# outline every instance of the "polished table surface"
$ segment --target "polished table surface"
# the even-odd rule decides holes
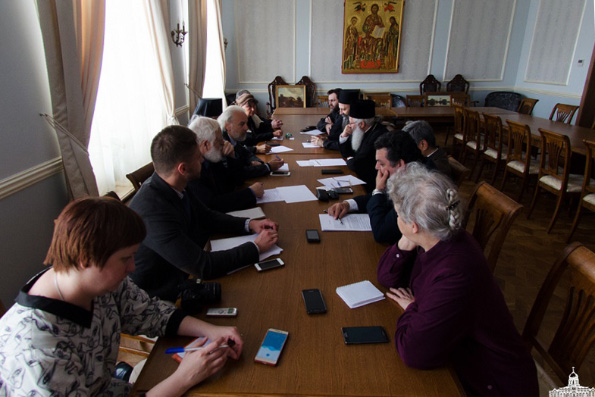
[[[284,119],[284,116],[289,115],[318,115],[319,118],[330,113],[330,108],[326,107],[312,107],[308,108],[278,108],[274,110],[273,114],[273,118],[279,118]],[[384,117],[385,118],[395,117],[396,115],[394,111],[395,108],[388,108],[376,107],[375,110],[376,114]]]
[[[402,311],[393,301],[385,300],[351,310],[335,292],[336,287],[368,279],[383,291],[376,281],[376,264],[386,247],[375,242],[370,232],[321,232],[321,242],[317,244],[307,243],[305,236],[305,229],[320,229],[318,216],[329,204],[316,201],[288,204],[283,202],[262,204],[266,216],[280,223],[279,244],[284,250],[280,257],[285,263],[284,267],[260,273],[250,267],[218,280],[222,286],[222,300],[218,307],[238,307],[237,318],[207,318],[217,325],[236,325],[244,338],[244,351],[239,361],[229,360],[222,372],[191,390],[188,395],[285,395],[406,396],[461,395],[458,382],[448,368],[424,371],[409,368],[404,365],[394,347],[396,320]],[[160,338],[134,387],[137,393],[147,390],[173,372],[178,364],[163,352],[166,348],[188,344],[189,338]],[[265,187],[305,184],[313,193],[319,184],[316,180],[334,175],[320,175],[321,167],[298,167],[294,160],[308,159],[310,155],[293,155],[288,160],[292,174],[288,177],[268,177],[264,179]],[[289,331],[289,337],[277,367],[254,363],[254,358],[268,327]],[[389,335],[390,343],[371,345],[344,345],[340,327],[382,325]],[[329,311],[321,315],[307,315],[300,290],[320,288]],[[354,186],[354,194],[363,194],[362,186]],[[324,157],[337,157],[337,152],[328,152]],[[340,167],[346,173],[350,172],[346,167]],[[353,197],[345,194],[342,198]]]

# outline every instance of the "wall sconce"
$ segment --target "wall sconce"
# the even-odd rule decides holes
[[[182,29],[180,30],[179,22],[177,25],[177,29],[171,31],[171,34],[172,40],[176,45],[177,46],[182,46],[183,42],[184,42],[185,36],[188,32],[185,30],[185,26],[183,21]]]

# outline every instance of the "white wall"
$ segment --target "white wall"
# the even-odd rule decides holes
[[[579,104],[595,38],[593,30],[593,0],[569,0],[575,9],[585,6],[579,18],[564,15],[560,8],[562,3],[552,0],[426,0],[405,1],[400,69],[398,74],[341,74],[341,56],[344,3],[340,0],[223,0],[223,31],[229,42],[226,53],[227,61],[227,93],[249,88],[260,101],[261,112],[268,99],[267,84],[280,74],[289,84],[294,83],[304,75],[311,76],[321,94],[334,87],[357,88],[372,92],[388,91],[403,95],[419,93],[419,83],[429,72],[445,83],[459,72],[471,82],[471,97],[483,104],[484,97],[491,91],[515,91],[540,100],[534,111],[535,116],[547,117],[556,102]],[[554,23],[549,28],[560,36],[576,38],[576,48],[566,84],[532,83],[524,81],[540,3],[546,15],[553,13],[562,21],[570,20],[570,23]],[[255,72],[247,74],[245,65],[240,63],[239,53],[258,54],[249,65]],[[541,60],[546,63],[560,62],[558,53],[551,51],[543,54]],[[270,15],[271,9],[281,10],[278,19]],[[572,36],[572,27],[579,25],[578,36]],[[279,57],[288,62],[279,67]],[[251,31],[240,30],[244,26],[252,26]],[[578,67],[578,59],[584,60],[583,67]]]

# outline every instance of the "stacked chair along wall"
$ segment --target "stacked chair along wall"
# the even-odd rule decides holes
[[[531,115],[534,108],[536,104],[539,100],[537,99],[527,98],[523,98],[517,110],[518,113],[523,114]]]
[[[479,114],[478,112],[468,109],[464,109],[465,115],[464,127],[465,134],[463,140],[463,144],[460,159],[461,163],[465,164],[465,161],[469,153],[473,155],[473,164],[470,168],[472,173],[477,163],[481,153],[481,130]]]
[[[485,163],[489,162],[494,164],[494,169],[490,183],[490,184],[494,185],[499,171],[506,159],[506,153],[503,153],[503,137],[502,122],[500,117],[493,115],[482,113],[484,120],[484,137],[480,158],[480,165],[475,182],[477,183],[482,174]]]
[[[562,122],[570,125],[575,113],[579,107],[579,106],[570,105],[566,104],[562,104],[558,103],[553,108],[549,118],[550,120]]]
[[[510,228],[512,224],[522,208],[522,206],[492,186],[485,182],[481,182],[477,186],[470,200],[466,218],[462,227],[467,228],[470,218],[474,227],[469,231],[480,245],[484,251],[490,270],[494,271],[503,244]]]
[[[570,241],[578,225],[582,213],[582,209],[585,208],[591,211],[595,212],[595,179],[592,179],[594,169],[595,155],[595,141],[583,140],[587,150],[585,171],[580,199],[574,221],[568,236],[567,241]]]
[[[153,174],[154,170],[154,166],[152,162],[151,162],[131,173],[126,175],[132,184],[135,192],[139,190],[143,182],[147,179]]]
[[[561,384],[565,384],[572,369],[579,371],[587,354],[595,341],[595,254],[580,243],[576,242],[566,247],[547,275],[538,293],[524,328],[523,337],[529,346],[535,349],[548,365],[553,369]],[[555,333],[548,346],[541,339],[539,334],[546,311],[548,315],[548,324],[556,324],[559,317],[559,322]],[[555,302],[565,298],[565,308],[560,317],[560,311],[555,308],[550,307],[553,295],[556,295]]]
[[[450,167],[452,175],[452,179],[459,188],[463,181],[469,177],[471,173],[470,169],[466,167],[453,157],[454,156],[449,155],[448,160]]]
[[[547,231],[549,233],[552,229],[556,220],[562,203],[565,198],[569,196],[578,196],[581,192],[583,176],[581,175],[570,174],[571,146],[568,136],[559,134],[540,128],[539,132],[541,136],[541,154],[537,182],[532,202],[527,217],[529,219],[535,207],[541,189],[559,196]]]
[[[537,176],[539,169],[539,164],[533,161],[530,153],[532,144],[532,137],[530,128],[527,124],[517,123],[506,119],[508,126],[508,148],[506,156],[506,165],[504,169],[504,174],[500,189],[503,192],[509,174],[517,175],[523,181],[516,201],[520,202],[529,180],[533,176]]]

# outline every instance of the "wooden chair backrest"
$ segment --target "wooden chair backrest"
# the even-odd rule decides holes
[[[152,162],[151,162],[131,173],[126,175],[126,176],[131,182],[134,188],[134,191],[137,192],[140,188],[143,182],[153,174],[154,170],[154,166]]]
[[[595,340],[595,254],[580,243],[574,242],[566,247],[547,275],[538,293],[524,328],[523,337],[527,343],[537,351],[554,371],[559,378],[561,382],[565,382],[572,368],[579,369]],[[565,308],[551,343],[547,346],[539,340],[538,336],[545,314],[548,309],[551,299],[561,279],[565,279],[564,286],[569,281],[566,297]]]
[[[465,229],[470,219],[473,219],[473,228],[470,232],[484,250],[484,253],[491,271],[494,271],[503,244],[510,228],[513,222],[518,215],[523,206],[515,201],[486,182],[482,181],[477,186],[471,198],[468,208],[464,223]]]
[[[286,81],[280,76],[276,76],[272,82],[268,84],[269,104],[269,109],[266,110],[271,113],[275,110],[277,106],[276,101],[276,86],[279,85],[287,85]]]
[[[470,169],[466,167],[461,163],[453,157],[449,155],[448,160],[450,166],[453,182],[459,187],[465,179],[470,175],[471,171]]]
[[[441,88],[441,83],[431,74],[430,73],[420,84],[420,95],[422,95],[427,92],[439,92]]]
[[[484,120],[484,132],[485,130],[483,149],[491,149],[495,150],[498,154],[497,159],[501,159],[502,146],[503,142],[502,129],[502,122],[499,116],[482,113]]]
[[[595,193],[595,184],[590,183],[593,176],[594,168],[593,168],[595,160],[595,141],[583,140],[587,150],[586,155],[585,175],[583,185],[581,199],[587,194]]]
[[[422,107],[424,103],[425,97],[424,95],[407,95],[406,97],[407,107]]]
[[[464,126],[465,116],[465,110],[464,106],[456,105],[457,104],[453,105],[454,111],[454,131],[455,135],[457,133],[464,134],[465,124]]]
[[[450,102],[451,106],[455,104],[463,106],[470,106],[470,95],[466,93],[462,92],[451,92],[453,93],[449,93],[450,97]]]
[[[457,74],[452,80],[447,83],[446,87],[446,91],[449,92],[461,92],[468,93],[470,84],[469,83],[461,74]]]
[[[570,140],[568,136],[560,134],[540,128],[538,130],[541,136],[541,154],[538,180],[543,176],[548,175],[557,179],[561,182],[561,191],[565,190],[567,186],[570,172],[571,148]]]
[[[370,93],[372,94],[367,94],[367,99],[374,101],[376,107],[389,108],[391,107],[391,103],[392,99],[390,93]]]
[[[464,123],[464,142],[472,141],[476,141],[480,146],[481,140],[480,132],[481,132],[480,126],[480,122],[479,113],[470,109],[466,108],[464,111],[465,118]]]
[[[536,103],[540,100],[537,99],[527,98],[524,98],[519,105],[517,112],[523,114],[531,115]]]
[[[570,105],[566,104],[562,104],[558,103],[553,108],[549,118],[551,120],[563,122],[567,124],[570,124],[572,120],[575,113],[579,107],[579,106]]]
[[[316,84],[307,76],[303,76],[295,85],[306,85],[306,107],[315,107],[317,101],[316,88]]]
[[[528,172],[530,163],[530,155],[526,154],[528,149],[530,153],[532,141],[532,137],[529,125],[506,120],[508,127],[508,146],[507,161],[519,161],[525,165],[525,172]]]

